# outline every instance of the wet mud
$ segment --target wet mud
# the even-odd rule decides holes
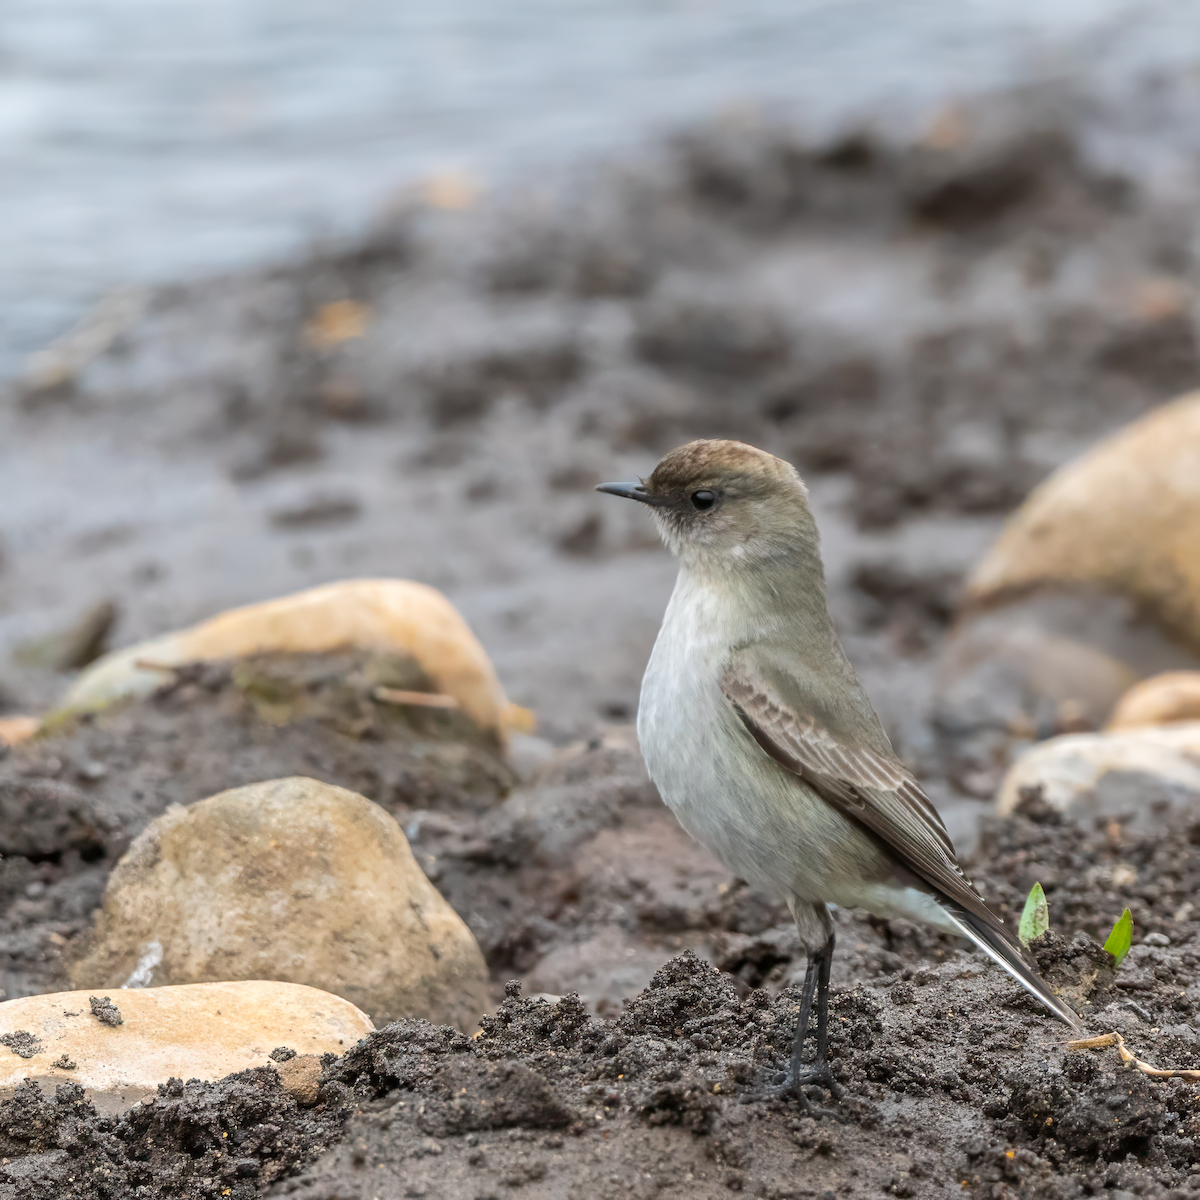
[[[1195,382],[1199,365],[1191,309],[1193,163],[1142,172],[1131,151],[1147,144],[1117,127],[1151,102],[1135,94],[1105,114],[1070,96],[1034,91],[946,109],[910,139],[859,129],[820,143],[763,119],[694,130],[641,157],[538,181],[465,212],[409,204],[360,239],[321,247],[290,264],[148,293],[118,327],[86,328],[63,346],[57,382],[15,381],[0,412],[7,490],[0,572],[0,647],[17,654],[0,682],[10,711],[44,708],[62,691],[62,676],[33,651],[95,610],[109,612],[109,643],[126,644],[237,604],[357,573],[424,579],[448,592],[487,646],[513,699],[536,710],[547,735],[561,741],[635,710],[638,681],[673,575],[640,514],[590,492],[595,482],[647,473],[661,453],[692,436],[736,436],[794,460],[809,479],[824,537],[836,618],[888,675],[895,654],[880,630],[911,631],[914,650],[945,606],[946,578],[960,575],[1031,486],[1098,437]],[[1092,150],[1106,139],[1131,150],[1128,171]],[[900,585],[909,597],[884,620],[877,602]]]
[[[988,901],[1013,920],[1035,879],[1047,890],[1053,928],[1034,949],[1094,1033],[1120,1030],[1137,1055],[1160,1066],[1200,1067],[1194,1020],[1200,999],[1200,833],[1185,821],[1144,834],[1118,818],[1080,827],[1030,798],[1011,821],[979,823],[990,781],[965,778],[932,715],[933,671],[965,572],[1030,486],[1094,439],[1194,383],[1199,362],[1190,305],[1191,208],[1087,153],[1083,116],[1063,100],[1024,96],[950,114],[911,144],[858,131],[821,145],[769,125],[689,133],[654,157],[556,197],[518,196],[468,216],[413,209],[360,240],[276,269],[162,292],[105,352],[53,388],[14,387],[3,430],[45,450],[95,449],[80,487],[99,489],[51,538],[31,515],[41,482],[14,465],[23,496],[4,531],[0,632],[10,650],[65,627],[111,596],[116,642],[182,625],[219,607],[351,573],[401,574],[441,585],[470,618],[514,699],[537,710],[545,740],[516,746],[512,760],[450,713],[392,711],[370,699],[375,684],[420,688],[403,663],[340,655],[181,669],[157,695],[59,728],[0,757],[0,984],[11,997],[60,988],[117,856],[159,811],[252,780],[302,773],[363,792],[398,817],[423,868],[478,938],[500,1006],[476,1039],[412,1020],[390,1025],[324,1066],[319,1092],[301,1105],[269,1067],[210,1084],[181,1081],[121,1116],[99,1114],[69,1085],[50,1098],[27,1089],[0,1107],[0,1197],[296,1197],[703,1196],[1185,1196],[1200,1191],[1200,1087],[1123,1070],[1115,1051],[1066,1052],[1066,1033],[994,967],[953,940],[907,923],[838,912],[833,1055],[843,1121],[815,1121],[769,1091],[789,1052],[804,963],[784,906],[737,881],[681,831],[646,777],[631,730],[640,673],[674,573],[633,510],[590,493],[594,482],[646,472],[660,452],[691,436],[738,436],[793,459],[807,475],[822,526],[834,618],[895,742],[941,807]],[[27,711],[56,697],[64,676],[29,655],[5,668],[4,703]],[[122,487],[131,453],[148,488],[171,477],[181,498],[168,521]],[[1116,971],[1098,941],[1128,905],[1139,943]]]
[[[1112,1193],[1181,1198],[1200,1186],[1200,1092],[1193,1081],[1152,1079],[1122,1067],[1115,1051],[1067,1051],[1065,1027],[1045,1016],[1008,977],[956,942],[907,925],[839,912],[839,983],[834,987],[832,1062],[847,1095],[836,1107],[840,1120],[816,1120],[771,1092],[789,1054],[799,997],[796,986],[758,986],[687,951],[675,955],[611,1017],[595,1016],[577,996],[529,998],[516,979],[475,1038],[413,1019],[386,1026],[339,1058],[327,1056],[315,1102],[300,1108],[269,1067],[210,1084],[170,1084],[122,1117],[98,1115],[71,1084],[50,1099],[29,1088],[3,1106],[4,1180],[11,1196],[158,1196],[446,1197],[599,1195],[817,1197],[829,1195],[1072,1197]],[[1118,1029],[1140,1056],[1160,1066],[1194,1066],[1200,1056],[1194,1025],[1200,998],[1200,924],[1179,896],[1194,893],[1200,850],[1189,827],[1165,837],[1121,839],[1119,831],[1083,829],[1034,803],[987,835],[973,871],[995,904],[1018,899],[1030,877],[1045,882],[1053,928],[1033,945],[1043,971],[1077,1006],[1092,1033]],[[1136,872],[1137,929],[1153,934],[1117,969],[1090,932],[1132,899],[1120,872]]]

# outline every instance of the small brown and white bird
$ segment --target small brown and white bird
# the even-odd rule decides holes
[[[652,779],[686,830],[743,880],[785,897],[809,957],[796,1036],[785,1088],[812,1110],[802,1086],[817,1083],[841,1095],[828,1064],[828,994],[834,935],[829,904],[926,922],[939,930],[968,937],[1061,1019],[1078,1029],[1078,1016],[1050,990],[1016,936],[986,906],[963,873],[941,818],[911,772],[899,760],[847,658],[827,613],[819,537],[802,480],[791,465],[765,452],[735,441],[692,441],[668,454],[644,483],[603,483],[598,490],[645,503],[681,569],[643,680],[637,723],[639,741]],[[817,1013],[816,1058],[806,1069],[801,1053],[815,998]]]

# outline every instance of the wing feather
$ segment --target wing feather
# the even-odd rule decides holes
[[[932,888],[957,926],[1063,1021],[1079,1029],[1079,1018],[1039,976],[1034,960],[1008,927],[987,908],[957,862],[953,845],[939,814],[912,774],[895,755],[848,663],[841,684],[850,698],[839,708],[820,687],[821,677],[803,662],[788,658],[786,652],[769,655],[763,646],[733,654],[720,685],[754,741],[783,767],[803,779],[825,801],[878,837],[905,867]],[[823,723],[813,713],[827,715]]]
[[[954,902],[983,918],[999,923],[977,895],[956,860],[953,844],[937,811],[907,768],[893,755],[872,748],[848,746],[811,717],[803,715],[777,697],[766,680],[750,677],[734,663],[722,678],[721,687],[749,732],[763,749],[787,769],[802,778],[829,803],[876,834],[907,868]]]

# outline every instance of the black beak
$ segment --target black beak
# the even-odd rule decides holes
[[[649,492],[641,482],[630,483],[613,482],[597,485],[597,491],[635,500],[652,505],[659,506],[663,505],[667,501]]]

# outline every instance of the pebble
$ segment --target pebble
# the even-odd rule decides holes
[[[1173,671],[1158,674],[1133,686],[1119,700],[1108,722],[1108,731],[1200,720],[1200,671]]]
[[[173,805],[138,837],[112,871],[90,943],[69,970],[73,984],[97,994],[129,980],[155,942],[162,953],[149,975],[152,986],[221,980],[271,979],[311,985],[344,997],[381,1024],[404,1017],[419,1017],[471,1031],[490,1007],[487,969],[473,935],[420,869],[397,822],[379,806],[352,791],[297,776],[230,789],[187,808]]]
[[[374,1029],[370,1019],[346,1000],[314,988],[283,982],[248,981],[211,983],[116,992],[101,997],[87,991],[46,994],[0,1002],[0,1048],[0,1090],[3,1100],[25,1079],[36,1079],[52,1095],[55,1084],[67,1081],[79,1084],[99,1108],[115,1112],[155,1094],[157,1086],[171,1078],[211,1080],[254,1067],[274,1066],[286,1088],[303,1104],[315,1102],[322,1053],[341,1054]],[[285,1063],[273,1063],[271,1051],[285,1045],[299,1052]]]
[[[277,1062],[275,1068],[285,1089],[303,1106],[310,1106],[316,1103],[319,1097],[319,1081],[322,1068],[321,1057],[315,1053],[295,1056],[282,1062]]]
[[[0,716],[0,745],[16,745],[28,740],[34,736],[42,724],[40,718],[29,716]]]

